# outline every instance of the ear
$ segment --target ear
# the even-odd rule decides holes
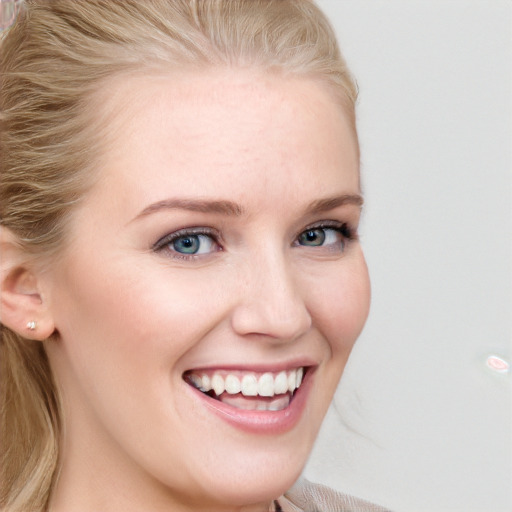
[[[16,236],[4,226],[0,226],[0,320],[2,324],[25,338],[42,341],[48,338],[55,330],[53,319],[50,313],[42,285],[42,280],[35,269],[35,265],[31,265],[30,260],[17,242]]]

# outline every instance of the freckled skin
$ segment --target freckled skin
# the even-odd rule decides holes
[[[271,500],[290,487],[304,466],[351,349],[367,318],[370,291],[366,264],[357,239],[316,247],[296,243],[309,226],[331,220],[358,228],[359,206],[351,204],[313,215],[304,211],[311,202],[335,195],[359,193],[357,142],[345,114],[329,91],[311,80],[271,77],[255,71],[214,71],[199,74],[136,77],[109,84],[115,93],[107,106],[113,111],[111,137],[99,161],[100,178],[71,219],[72,240],[57,268],[49,276],[52,313],[61,340],[48,347],[51,363],[63,394],[66,435],[63,441],[62,475],[52,499],[52,510],[71,512],[87,510],[118,511],[267,511]],[[213,414],[192,397],[182,373],[193,368],[283,362],[303,357],[318,365],[305,411],[294,429],[278,435],[260,435],[241,431]],[[238,216],[165,209],[134,219],[147,205],[170,198],[229,200],[243,206],[244,214]],[[186,260],[170,246],[154,251],[155,243],[177,230],[200,227],[213,230],[217,239],[206,252]]]

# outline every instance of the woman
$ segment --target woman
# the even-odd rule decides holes
[[[378,510],[372,506],[305,483],[283,496],[299,477],[353,345],[366,320],[369,304],[369,279],[357,235],[361,204],[354,106],[356,91],[326,19],[309,0],[203,0],[43,1],[27,1],[1,46],[1,186],[3,419],[2,510],[203,511],[332,510]]]

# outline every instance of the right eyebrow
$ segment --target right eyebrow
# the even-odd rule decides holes
[[[173,210],[178,209],[204,213],[215,213],[230,216],[241,216],[245,212],[241,205],[227,200],[206,200],[169,198],[152,204],[143,209],[133,220],[138,219],[159,211],[166,210]]]

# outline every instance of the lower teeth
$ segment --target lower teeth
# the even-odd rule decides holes
[[[240,394],[234,395],[230,395],[226,393],[222,393],[217,399],[226,404],[238,409],[247,410],[272,411],[279,411],[286,408],[289,405],[291,397],[289,393],[268,399],[252,398],[245,397]]]

